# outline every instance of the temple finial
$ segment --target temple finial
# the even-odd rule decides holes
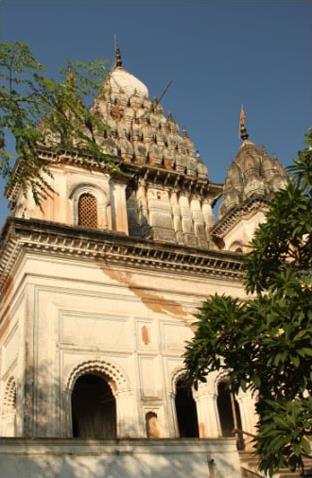
[[[117,41],[116,34],[114,36],[114,40],[115,58],[115,67],[122,67],[122,61],[121,52]]]
[[[240,137],[242,140],[243,141],[247,140],[249,137],[246,127],[246,114],[244,110],[243,105],[241,105],[240,116],[240,128],[239,126],[240,133]]]
[[[76,77],[75,78],[75,74],[70,64],[67,69],[66,80],[71,86],[74,86]]]

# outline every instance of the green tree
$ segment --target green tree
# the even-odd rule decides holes
[[[288,168],[291,174],[287,187],[277,193],[266,216],[266,222],[260,225],[251,243],[251,252],[245,257],[245,287],[247,292],[253,294],[249,300],[243,301],[224,295],[213,295],[203,303],[197,315],[195,337],[188,343],[184,359],[189,378],[197,387],[198,381],[204,381],[209,372],[221,369],[228,370],[230,384],[234,392],[250,389],[258,400],[256,406],[259,416],[255,446],[260,459],[260,468],[271,475],[279,468],[304,469],[303,458],[311,454],[312,416],[312,361],[312,284],[311,280],[312,250],[312,136],[311,129],[306,138],[307,148],[299,152],[294,164]]]
[[[106,163],[112,168],[116,167],[110,158],[104,153],[98,140],[108,128],[96,114],[87,106],[88,100],[100,92],[106,72],[106,61],[102,60],[87,62],[68,62],[60,71],[61,81],[48,78],[44,73],[44,67],[36,59],[27,45],[17,41],[16,42],[0,44],[0,172],[8,181],[9,187],[17,183],[25,191],[31,189],[35,200],[39,204],[51,190],[46,179],[46,174],[50,174],[47,164],[37,152],[46,147],[55,152],[61,151],[78,152],[85,160],[87,165],[89,160]],[[17,173],[14,169],[15,157],[23,157]],[[12,148],[12,139],[16,148]]]

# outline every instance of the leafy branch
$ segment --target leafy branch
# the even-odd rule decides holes
[[[304,467],[303,457],[311,455],[312,413],[312,273],[312,130],[306,136],[307,148],[299,152],[292,166],[288,168],[292,174],[286,188],[277,193],[266,216],[266,222],[260,225],[250,245],[252,251],[245,257],[245,292],[256,294],[246,302],[224,295],[213,295],[203,303],[197,315],[195,337],[188,343],[184,357],[189,380],[197,386],[199,381],[205,381],[208,373],[225,368],[228,372],[231,387],[234,392],[250,389],[257,398],[256,406],[259,418],[255,445],[260,458],[260,468],[271,475],[280,467],[288,467],[293,470]]]
[[[8,187],[12,188],[16,185],[22,189],[25,194],[30,189],[37,204],[40,204],[47,194],[52,192],[46,177],[51,175],[47,163],[40,155],[40,148],[48,147],[51,152],[69,151],[79,153],[88,166],[90,157],[99,164],[105,163],[108,168],[116,169],[117,167],[112,158],[103,152],[101,141],[108,129],[99,116],[88,107],[88,101],[102,90],[106,71],[106,62],[102,60],[87,62],[69,62],[59,71],[63,78],[60,82],[44,75],[44,67],[36,59],[27,45],[17,42],[0,44],[0,172],[8,181]],[[17,169],[13,169],[16,157],[22,158]],[[14,153],[10,144],[12,138],[15,143]]]

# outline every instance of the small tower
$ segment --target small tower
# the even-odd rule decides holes
[[[264,214],[274,193],[285,186],[287,179],[287,173],[279,161],[268,154],[264,148],[258,146],[249,140],[249,136],[246,126],[246,114],[242,105],[240,113],[239,131],[242,143],[234,160],[228,169],[223,188],[223,201],[219,210],[219,221],[213,228],[212,232],[217,240],[218,244],[222,243],[224,248],[232,251],[243,252],[248,250],[247,245],[250,241],[259,223],[264,221]]]

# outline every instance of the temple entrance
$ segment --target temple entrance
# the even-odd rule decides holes
[[[105,379],[99,375],[91,374],[87,374],[79,377],[76,382],[73,390],[71,399],[72,405],[72,413],[73,437],[80,438],[111,439],[116,439],[116,403],[110,387]]]
[[[242,430],[241,419],[239,405],[233,394],[231,392],[229,386],[227,382],[220,382],[218,386],[218,391],[217,404],[221,428],[222,436],[227,437],[232,437],[236,435],[238,437],[237,444],[238,448],[241,449],[243,448],[242,434],[238,433],[235,433],[235,429]]]
[[[193,398],[192,394],[192,390],[190,386],[186,383],[184,377],[182,377],[177,381],[176,386],[176,391],[175,402],[178,425],[179,431],[179,435],[181,438],[186,437],[199,437],[198,422],[196,404]]]

